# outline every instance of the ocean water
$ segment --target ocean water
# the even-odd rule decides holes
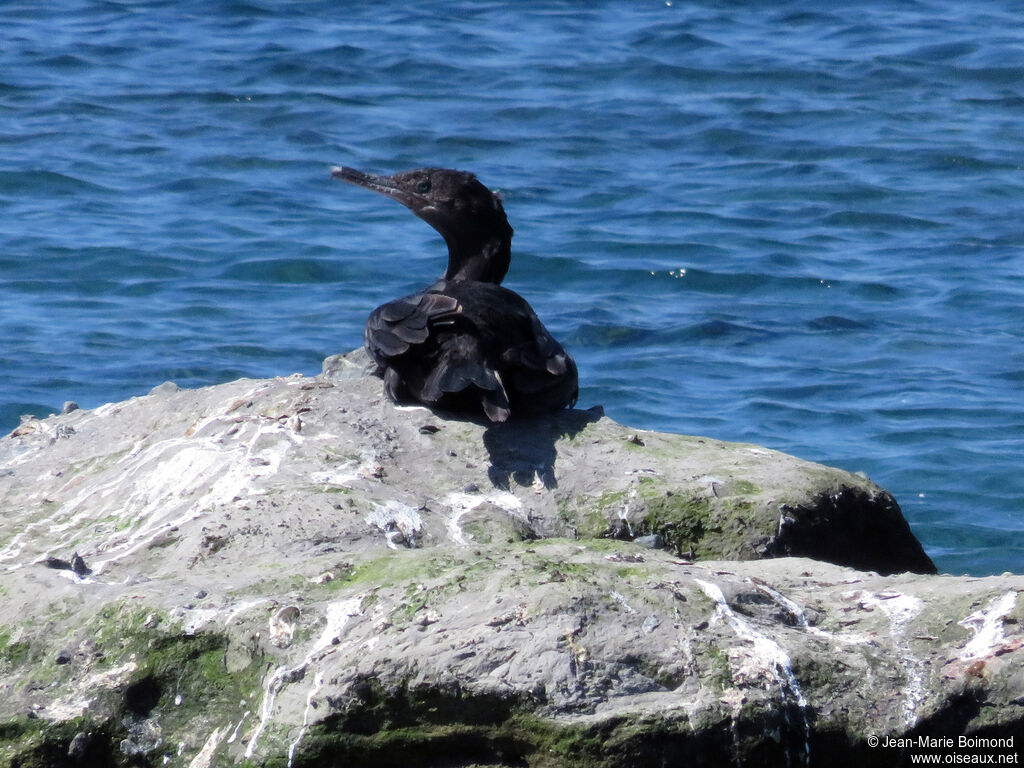
[[[1024,569],[1024,18],[1015,2],[853,2],[833,10],[808,2],[373,2],[58,0],[52,3],[4,2],[0,13],[0,430],[11,429],[21,413],[49,414],[69,399],[87,407],[144,393],[167,379],[186,386],[319,370],[322,357],[359,346],[364,318],[375,305],[430,282],[444,268],[445,250],[436,233],[393,202],[328,179],[332,163],[383,173],[432,164],[469,169],[502,194],[516,233],[508,285],[526,296],[580,363],[581,407],[602,404],[611,417],[633,426],[753,442],[869,475],[895,494],[918,537],[943,571],[982,574]]]

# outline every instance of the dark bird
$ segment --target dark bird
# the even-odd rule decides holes
[[[422,291],[386,303],[370,313],[365,330],[365,346],[383,374],[385,391],[393,401],[415,400],[432,407],[456,411],[483,411],[492,422],[504,422],[511,416],[531,416],[572,406],[578,395],[577,369],[573,360],[545,328],[529,304],[516,293],[500,285],[510,265],[512,229],[507,220],[500,197],[483,186],[471,172],[434,168],[418,169],[380,177],[343,167],[334,169],[331,176],[387,196],[401,203],[439,232],[449,248],[449,262],[443,277]]]

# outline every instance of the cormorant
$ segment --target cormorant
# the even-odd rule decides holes
[[[424,290],[383,304],[369,315],[364,336],[365,346],[383,374],[385,391],[393,401],[416,400],[428,406],[457,411],[483,411],[492,422],[503,422],[511,416],[531,416],[572,406],[578,395],[577,368],[572,358],[548,332],[525,299],[500,284],[510,266],[512,229],[509,225],[499,196],[485,187],[471,172],[434,168],[415,169],[388,176],[369,175],[347,167],[334,168],[331,176],[382,194],[400,202],[442,234],[449,251],[448,266],[442,278]]]

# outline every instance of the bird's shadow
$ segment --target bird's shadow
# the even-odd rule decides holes
[[[558,486],[555,465],[557,455],[556,444],[559,439],[576,437],[588,424],[598,421],[603,415],[603,408],[598,406],[585,410],[574,409],[556,412],[539,417],[512,420],[501,423],[487,423],[483,435],[483,442],[489,457],[488,476],[494,487],[509,491],[513,482],[519,485],[532,485],[540,483],[549,490]]]

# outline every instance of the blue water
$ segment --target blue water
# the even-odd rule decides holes
[[[186,386],[318,370],[322,357],[359,346],[365,314],[376,305],[433,280],[446,255],[437,234],[395,203],[328,179],[335,162],[381,173],[431,164],[471,169],[502,194],[516,234],[508,285],[524,294],[580,363],[582,407],[600,404],[621,423],[757,443],[869,475],[896,495],[915,531],[942,570],[980,574],[1024,569],[1024,18],[1015,1],[854,3],[823,11],[818,3],[546,2],[61,1],[2,3],[0,17],[0,430],[13,427],[22,413],[48,414],[70,398],[87,407],[144,393],[167,379]]]

